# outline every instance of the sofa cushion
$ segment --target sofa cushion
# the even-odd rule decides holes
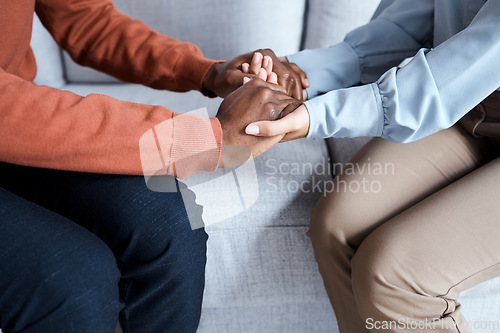
[[[198,332],[236,332],[247,333],[260,332],[264,333],[287,332],[338,332],[337,324],[324,289],[316,264],[310,241],[305,234],[308,227],[264,228],[244,228],[240,223],[240,228],[231,230],[209,230],[208,251],[205,294],[201,322]]]
[[[207,2],[192,0],[176,1],[172,0],[152,1],[114,0],[116,6],[123,12],[143,21],[151,27],[165,34],[183,41],[188,41],[198,45],[208,58],[228,60],[238,55],[255,49],[268,47],[274,49],[278,55],[283,55],[298,52],[301,43],[306,0],[271,1],[261,0],[248,1],[238,0],[220,0]],[[64,60],[67,79],[71,82],[79,83],[84,82],[116,82],[107,75],[76,65],[66,53]]]
[[[308,7],[306,35],[304,49],[310,49],[328,47],[342,41],[345,35],[350,31],[357,27],[367,23],[373,14],[380,1],[381,0],[359,0],[355,1],[349,0],[339,0],[335,1],[327,0],[308,0]]]
[[[61,52],[58,46],[47,31],[40,22],[39,18],[35,14],[33,24],[32,38],[30,43],[36,58],[37,66],[37,74],[34,82],[40,85],[46,85],[54,87],[61,87],[65,85],[64,73],[62,65],[62,57]]]

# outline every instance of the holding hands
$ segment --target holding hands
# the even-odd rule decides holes
[[[252,136],[245,133],[245,129],[248,124],[257,120],[274,121],[279,118],[283,110],[287,108],[294,109],[300,105],[300,101],[287,95],[281,86],[258,79],[252,79],[227,97],[220,106],[217,116],[221,124],[223,132],[223,140],[222,157],[223,167],[231,167],[245,162],[249,159],[254,158],[262,153],[284,138],[285,134],[270,135],[263,137]]]
[[[214,94],[225,98],[218,111],[217,117],[221,124],[223,132],[222,160],[221,167],[231,167],[237,165],[257,156],[279,142],[301,138],[306,136],[309,128],[309,117],[307,109],[302,103],[307,97],[305,90],[309,85],[307,76],[297,65],[288,62],[287,58],[278,58],[272,50],[265,49],[242,55],[226,63],[217,63],[212,66],[205,77],[203,84],[204,89]]]
[[[217,63],[212,66],[205,76],[203,83],[203,88],[208,91],[220,97],[226,98],[232,92],[241,86],[245,77],[250,78],[259,78],[265,81],[277,84],[283,87],[288,95],[300,100],[305,100],[306,97],[304,89],[310,86],[306,75],[297,65],[290,63],[284,58],[278,58],[271,49],[262,49],[257,51],[241,55],[229,62]]]
[[[309,129],[309,112],[304,104],[291,103],[282,110],[279,117],[274,120],[263,120],[251,123],[245,129],[246,134],[265,137],[280,136],[284,136],[280,142],[293,140],[305,137]],[[280,73],[278,77],[278,84],[285,88],[285,92],[291,96],[297,98],[301,101],[308,99],[305,88],[309,87],[309,82],[305,73],[294,63],[289,63],[285,57],[277,58],[278,62],[278,66],[270,69]],[[256,51],[251,64],[243,64],[242,69],[245,73],[260,73],[264,68],[269,72],[265,58],[272,56],[264,56],[264,61],[261,60],[262,56]],[[268,82],[273,83],[277,83],[273,81],[268,76]],[[244,79],[245,84],[250,79]]]

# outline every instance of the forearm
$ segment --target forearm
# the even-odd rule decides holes
[[[16,76],[0,71],[0,161],[37,167],[87,172],[141,175],[143,171],[141,157],[147,161],[157,159],[161,152],[166,167],[163,173],[175,174],[175,163],[189,161],[189,167],[178,171],[176,175],[186,176],[195,171],[213,171],[217,167],[221,135],[220,125],[216,119],[208,120],[182,115],[182,117],[161,106],[152,106],[121,101],[105,96],[92,94],[85,98],[69,92],[43,86],[37,86]],[[143,134],[160,123],[164,124],[157,133],[166,143],[160,153],[156,145],[139,154],[139,142]],[[211,150],[215,153],[204,160],[194,156],[203,146],[205,151]],[[192,156],[187,155],[191,150]],[[205,143],[212,142],[211,146]]]
[[[360,83],[364,84],[373,82],[388,69],[399,64],[402,60],[415,54],[422,46],[426,46],[432,40],[433,16],[433,0],[424,0],[417,2],[404,0],[387,4],[387,0],[380,5],[385,7],[371,22],[349,33],[346,37],[344,42],[329,48],[303,51],[287,57],[306,72],[312,85],[307,91],[310,98],[332,90],[349,87]]]
[[[202,52],[193,44],[181,42],[152,30],[143,23],[119,12],[110,0],[37,0],[36,5],[36,11],[44,25],[62,48],[69,52],[72,58],[80,64],[94,68],[107,73],[125,81],[143,84],[158,89],[165,89],[177,91],[198,90],[202,89],[202,81],[205,74],[214,62],[203,57]]]
[[[470,26],[431,51],[424,49],[418,52],[411,62],[402,68],[392,68],[381,77],[375,84],[331,92],[314,100],[306,102],[311,116],[311,125],[310,138],[347,136],[347,137],[371,135],[380,136],[396,142],[407,142],[414,141],[451,126],[470,110],[500,86],[500,75],[494,69],[500,67],[500,60],[498,56],[500,52],[500,29],[497,23],[500,18],[500,5],[496,2],[488,2],[480,11]]]

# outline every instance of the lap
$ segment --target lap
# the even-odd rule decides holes
[[[497,158],[424,200],[385,223],[370,234],[361,244],[354,258],[355,266],[368,271],[385,267],[388,271],[385,276],[397,285],[406,284],[410,281],[416,284],[410,287],[432,295],[455,299],[460,292],[479,283],[500,275],[500,243],[498,239],[500,208],[498,201],[500,194],[500,158]]]
[[[113,311],[117,314],[121,307],[118,296],[118,283],[120,276],[113,253],[98,237],[64,217],[15,195],[0,186],[0,265],[2,272],[0,276],[0,327],[7,331],[25,331],[25,327],[37,322],[37,327],[50,327],[57,331],[68,331],[71,321],[61,321],[59,315],[54,314],[59,311],[65,312],[66,316],[71,314],[68,309],[70,307],[79,313],[91,325],[95,324],[97,314],[91,311]],[[34,326],[27,331],[35,330]]]
[[[322,221],[328,228],[336,230],[340,229],[355,247],[372,231],[377,227],[435,192],[457,180],[481,165],[487,157],[486,142],[473,138],[460,127],[456,126],[415,142],[404,144],[393,143],[380,138],[373,139],[355,156],[334,182],[339,187],[320,199],[314,210],[312,228],[316,220]],[[367,190],[352,191],[351,183],[359,184],[363,182],[368,183]]]
[[[146,256],[154,256],[165,251],[167,245],[171,248],[181,247],[185,244],[197,243],[204,244],[206,236],[203,230],[191,230],[184,203],[185,199],[194,203],[194,196],[185,198],[179,192],[165,193],[154,192],[148,189],[143,177],[112,175],[92,174],[24,167],[7,164],[0,164],[0,185],[23,197],[65,217],[89,230],[103,239],[116,255],[128,262],[151,260]],[[138,244],[145,250],[138,252],[133,250]],[[201,216],[201,208],[197,213]]]

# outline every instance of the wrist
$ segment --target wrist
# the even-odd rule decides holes
[[[205,75],[203,79],[202,87],[201,92],[207,96],[210,97],[216,97],[218,96],[216,86],[216,82],[217,78],[221,72],[224,65],[224,63],[220,62],[216,63],[214,63],[209,69]]]

